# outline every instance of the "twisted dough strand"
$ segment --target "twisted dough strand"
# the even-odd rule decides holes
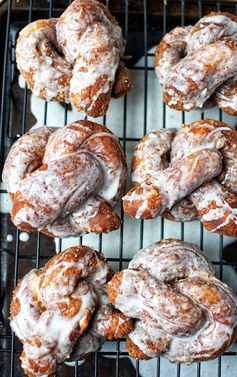
[[[165,209],[170,208],[181,199],[188,195],[203,183],[218,175],[221,170],[221,156],[219,152],[214,149],[203,149],[201,150],[187,155],[181,160],[174,164],[170,167],[160,172],[151,178],[148,178],[140,184],[129,191],[123,199],[123,204],[125,212],[137,218],[147,219],[156,217],[164,212]]]
[[[72,75],[72,65],[60,55],[58,48],[56,32],[55,28],[58,20],[54,18],[47,20],[38,20],[28,25],[20,32],[16,47],[16,54],[17,66],[33,93],[40,98],[48,100],[55,100],[61,102],[69,102],[70,79]]]
[[[158,176],[160,170],[163,170],[169,166],[169,154],[173,140],[177,133],[177,131],[173,129],[162,129],[162,130],[151,132],[142,139],[137,145],[134,152],[132,160],[132,179],[134,183],[141,183],[148,177]],[[165,210],[162,214],[163,217],[176,221],[190,221],[197,218],[197,212],[195,207],[188,198],[183,198],[169,210]]]
[[[109,283],[108,287],[109,301],[124,313],[136,319],[135,327],[129,335],[126,343],[129,354],[138,359],[147,359],[161,355],[176,363],[190,363],[215,358],[225,351],[235,339],[237,334],[237,300],[236,296],[229,287],[214,276],[214,269],[196,245],[173,239],[168,239],[156,243],[140,251],[129,264],[128,268],[116,274]],[[185,331],[178,335],[177,327],[185,325]],[[183,296],[185,300],[190,299],[184,306]],[[164,288],[166,292],[163,298]],[[147,289],[142,289],[143,285]]]

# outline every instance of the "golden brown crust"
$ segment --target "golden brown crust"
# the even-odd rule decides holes
[[[78,111],[80,111],[84,109],[84,108],[85,107],[80,104],[82,103],[88,99],[92,102],[93,98],[99,90],[103,88],[104,84],[108,79],[108,77],[102,76],[101,77],[97,79],[93,86],[91,86],[85,89],[80,93],[75,94],[70,92],[70,96],[72,104],[76,109]],[[86,108],[86,112],[88,116],[96,117],[103,116],[106,112],[108,108],[111,95],[112,85],[110,85],[110,90],[106,93],[101,93],[97,98],[97,99],[90,108]]]
[[[198,214],[197,210],[195,206],[189,199],[185,198],[179,202],[175,205],[169,210],[167,209],[162,213],[162,217],[171,221],[177,222],[182,221],[190,221],[197,220],[198,218]]]
[[[149,360],[150,358],[140,350],[140,348],[128,337],[126,341],[126,347],[128,352],[131,357],[133,357],[138,360]]]
[[[223,111],[228,114],[233,116],[237,116],[237,110],[234,110],[232,107],[228,106],[223,107],[225,106],[220,106],[222,111]]]
[[[128,215],[132,217],[136,217],[139,212],[139,208],[143,207],[143,201],[141,198],[148,189],[150,194],[146,197],[146,206],[139,218],[144,219],[149,219],[153,218],[153,212],[159,208],[163,206],[164,199],[159,189],[155,185],[148,181],[146,189],[144,189],[141,185],[137,185],[130,190],[123,201],[123,206],[124,212]],[[141,199],[134,200],[133,197],[134,195]],[[129,196],[131,199],[130,201]]]
[[[115,339],[120,339],[122,338],[130,332],[133,328],[133,320],[127,317],[122,313],[116,310],[113,310],[110,321],[109,327],[107,327],[105,332],[104,335],[106,337],[110,340]]]
[[[155,67],[158,66],[159,63],[163,56],[165,51],[170,47],[170,44],[165,41],[167,40],[162,39],[159,45],[157,46],[156,47],[155,53],[154,64]]]
[[[232,193],[227,191],[224,187],[213,182],[206,185],[193,194],[192,197],[197,209],[199,217],[204,227],[208,230],[215,233],[231,237],[236,237],[237,235],[236,213],[237,207],[237,199],[236,195]],[[208,195],[208,192],[213,192],[214,195],[212,199],[205,203],[205,195]]]
[[[118,215],[113,211],[109,205],[104,202],[102,202],[96,215],[96,216],[92,217],[89,222],[91,228],[91,232],[98,233],[106,233],[110,232],[119,228],[121,224],[121,221]]]
[[[19,312],[20,312],[21,308],[20,300],[16,297],[17,294],[20,288],[22,281],[22,279],[19,279],[17,285],[12,294],[12,299],[10,305],[10,311],[11,319],[14,319]]]
[[[184,111],[184,109],[183,102],[178,100],[174,103],[172,103],[172,98],[168,93],[164,92],[163,95],[163,101],[165,104],[169,104],[169,107],[176,110],[180,111]],[[191,83],[191,80],[190,81]]]
[[[120,64],[116,72],[115,81],[112,88],[111,96],[114,98],[119,98],[125,95],[131,90],[132,86],[132,80],[131,75],[129,71],[126,67],[121,64]]]
[[[109,284],[108,289],[108,296],[109,302],[113,305],[115,304],[117,295],[117,286],[118,288],[121,284],[123,276],[123,272],[121,271],[119,272],[118,272],[113,276],[111,280],[111,284]]]

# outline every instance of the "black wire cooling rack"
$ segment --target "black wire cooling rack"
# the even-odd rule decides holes
[[[132,71],[140,70],[143,76],[143,134],[147,133],[147,113],[149,98],[148,73],[154,69],[147,61],[153,58],[154,54],[149,52],[151,47],[157,43],[166,32],[176,25],[182,25],[193,23],[209,11],[221,10],[237,14],[237,2],[189,1],[158,1],[154,0],[132,1],[111,0],[104,2],[115,15],[122,27],[127,41],[127,54],[132,56],[128,64]],[[2,4],[2,13],[0,12],[1,31],[0,40],[1,51],[4,51],[4,59],[1,63],[2,67],[1,88],[2,86],[0,125],[0,167],[2,168],[7,152],[14,141],[28,130],[32,123],[29,113],[29,94],[27,87],[20,91],[17,85],[17,73],[15,59],[15,45],[18,32],[25,25],[35,19],[57,16],[65,9],[69,2],[65,0],[33,1],[9,0]],[[20,377],[24,375],[21,369],[19,359],[21,351],[21,345],[10,330],[8,318],[9,314],[9,304],[11,291],[20,277],[34,267],[38,268],[51,256],[55,253],[55,247],[52,240],[38,233],[33,235],[29,244],[24,245],[20,239],[20,232],[13,227],[7,214],[0,213],[1,226],[0,237],[0,290],[1,295],[0,308],[0,377]],[[113,342],[112,348],[104,348],[82,365],[76,361],[71,366],[65,365],[61,368],[57,375],[62,377],[81,376],[119,377],[146,376],[167,377],[166,367],[161,368],[161,362],[159,357],[153,362],[151,371],[141,373],[141,363],[137,362],[131,364],[125,350],[123,341]],[[118,269],[123,268],[130,259],[124,252],[124,245],[125,237],[135,238],[140,249],[144,244],[144,221],[138,222],[137,234],[126,235],[126,220],[121,209],[122,226],[117,233],[117,257],[106,255],[108,260]],[[130,144],[135,145],[140,138],[127,136],[130,125],[127,118],[128,102],[126,96],[123,100],[123,110],[120,115],[121,119],[120,140],[125,151]],[[232,266],[235,271],[237,264],[235,257],[231,259],[223,258],[224,246],[223,237],[214,235],[219,241],[219,254],[213,262],[219,270],[219,275],[222,279],[224,266]],[[230,350],[218,359],[217,366],[209,375],[221,377],[223,357],[236,356],[237,352]],[[157,121],[157,128],[166,127],[167,111],[166,107],[161,101],[158,105],[162,110],[162,115]],[[202,376],[203,368],[199,362],[186,376]],[[160,220],[156,230],[158,240],[165,237],[164,221]],[[172,376],[182,376],[183,366],[177,365],[172,368]],[[185,224],[175,224],[181,239],[185,239]],[[103,251],[104,236],[97,236],[97,250]],[[203,249],[204,237],[204,230],[200,224],[199,233],[199,244]],[[48,110],[48,103],[44,104],[44,123],[47,124]],[[64,124],[67,124],[69,106],[66,104],[64,111]],[[1,201],[6,200],[6,191],[0,186]],[[10,231],[13,235],[13,242],[7,243],[7,235]],[[222,120],[222,112],[216,109],[218,118]],[[142,64],[133,66],[143,56]],[[80,244],[84,241],[81,236],[76,242]],[[182,112],[182,121],[184,124],[186,114]],[[59,240],[59,249],[62,249],[62,240]],[[201,118],[205,117],[205,113],[200,113]],[[102,121],[106,125],[106,116]]]

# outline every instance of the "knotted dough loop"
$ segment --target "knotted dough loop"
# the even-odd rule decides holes
[[[124,153],[117,138],[105,127],[89,121],[77,121],[61,129],[45,127],[31,130],[15,142],[6,160],[3,172],[3,181],[7,184],[7,189],[13,202],[11,213],[12,222],[20,229],[26,231],[39,230],[47,234],[59,237],[64,237],[91,232],[100,233],[112,231],[120,226],[120,219],[112,209],[119,201],[124,191],[126,180],[126,165]]]
[[[219,105],[222,110],[232,115],[237,115],[237,17],[229,13],[213,12],[198,21],[198,23],[194,26],[177,27],[166,34],[156,49],[155,58],[155,70],[163,88],[163,100],[169,106],[178,110],[190,110],[214,104],[213,100]]]
[[[214,270],[197,245],[192,244],[173,239],[168,239],[156,243],[138,252],[129,264],[128,269],[116,273],[108,285],[109,301],[118,309],[130,318],[136,319],[135,326],[132,332],[128,334],[127,345],[129,355],[139,359],[148,359],[161,355],[176,363],[189,363],[213,359],[223,353],[235,340],[237,333],[237,297],[229,287],[214,276]]]
[[[123,198],[124,212],[136,218],[150,219],[160,215],[173,221],[189,221],[198,218],[209,231],[229,236],[237,236],[237,133],[234,128],[224,123],[213,120],[207,119],[194,122],[190,125],[183,125],[180,130],[167,129],[151,132],[140,141],[135,150],[132,163],[133,181],[135,185]]]
[[[43,99],[64,102],[71,100],[72,104],[78,111],[83,110],[89,115],[95,117],[104,115],[107,110],[111,96],[118,97],[126,94],[131,89],[131,80],[127,69],[119,61],[125,50],[125,41],[122,35],[122,31],[115,19],[104,5],[95,0],[75,0],[65,11],[59,19],[53,18],[46,20],[38,20],[28,25],[21,31],[17,42],[16,53],[17,65],[34,94]]]
[[[89,351],[95,351],[99,348],[100,342],[96,342],[96,348],[90,350],[87,342],[83,347],[83,338],[88,337],[92,322],[94,338],[99,339],[108,335],[103,327],[110,329],[109,335],[111,339],[121,337],[131,331],[132,322],[121,313],[109,307],[105,290],[105,285],[112,276],[112,271],[102,254],[86,246],[72,247],[55,256],[40,270],[32,270],[20,280],[14,291],[10,308],[11,316],[11,327],[23,344],[22,366],[27,376],[32,377],[49,376],[56,372],[58,365],[71,356],[72,350],[80,346],[81,351],[80,357],[86,357]],[[91,319],[94,312],[95,317]]]

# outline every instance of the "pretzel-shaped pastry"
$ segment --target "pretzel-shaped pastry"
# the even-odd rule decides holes
[[[97,337],[107,336],[111,339],[121,337],[128,333],[132,328],[132,322],[121,313],[109,307],[105,293],[105,285],[112,276],[112,271],[102,254],[86,246],[79,247],[72,247],[55,256],[40,270],[32,270],[20,280],[13,293],[13,297],[10,308],[11,316],[11,327],[23,344],[22,361],[22,366],[27,376],[33,377],[42,376],[48,376],[56,372],[58,365],[68,358],[72,352],[75,344],[79,342],[81,349],[80,358],[87,357],[89,343],[85,344],[82,350],[83,343],[81,339],[88,333],[90,322],[94,323],[93,330]],[[97,315],[91,320],[93,313]],[[97,347],[94,352],[100,347],[98,342]]]
[[[39,98],[47,100],[54,100],[67,103],[70,99],[77,111],[83,110],[89,115],[95,117],[104,115],[107,110],[111,96],[118,97],[126,94],[131,89],[131,79],[127,70],[124,66],[119,64],[125,49],[125,41],[122,35],[122,31],[115,19],[104,5],[95,0],[75,0],[65,11],[59,19],[53,18],[46,20],[38,20],[28,25],[21,31],[17,42],[16,51],[17,66],[27,82],[29,87]]]
[[[212,359],[222,354],[234,341],[237,335],[237,298],[233,291],[224,283],[217,279],[213,268],[197,245],[192,244],[173,239],[168,239],[156,243],[138,252],[129,264],[128,269],[116,273],[108,285],[109,301],[124,314],[136,320],[134,329],[128,336],[126,345],[130,356],[140,359],[148,359],[161,355],[176,363],[189,363]]]
[[[214,94],[211,100],[215,100],[222,110],[232,115],[237,115],[237,103],[236,99],[237,87],[237,17],[229,13],[213,12],[198,21],[198,23],[194,26],[177,27],[166,34],[156,49],[155,58],[155,70],[163,88],[163,100],[169,106],[178,110],[190,110],[203,107],[214,103],[209,101],[210,97]]]
[[[112,231],[120,226],[120,219],[112,209],[119,201],[124,190],[126,182],[126,165],[124,153],[117,138],[105,127],[89,121],[77,121],[61,129],[45,127],[31,130],[15,142],[6,160],[3,172],[3,180],[6,184],[8,191],[13,202],[11,213],[12,222],[20,229],[29,232],[37,229],[47,234],[59,237],[63,237],[91,232],[99,233]]]
[[[136,218],[150,219],[160,215],[173,221],[187,221],[199,218],[205,227],[210,231],[229,236],[237,236],[237,133],[234,128],[224,123],[208,119],[194,122],[190,125],[183,125],[179,131],[171,130],[163,130],[152,132],[144,137],[135,149],[132,163],[133,181],[135,185],[126,195],[123,199],[124,212]]]

